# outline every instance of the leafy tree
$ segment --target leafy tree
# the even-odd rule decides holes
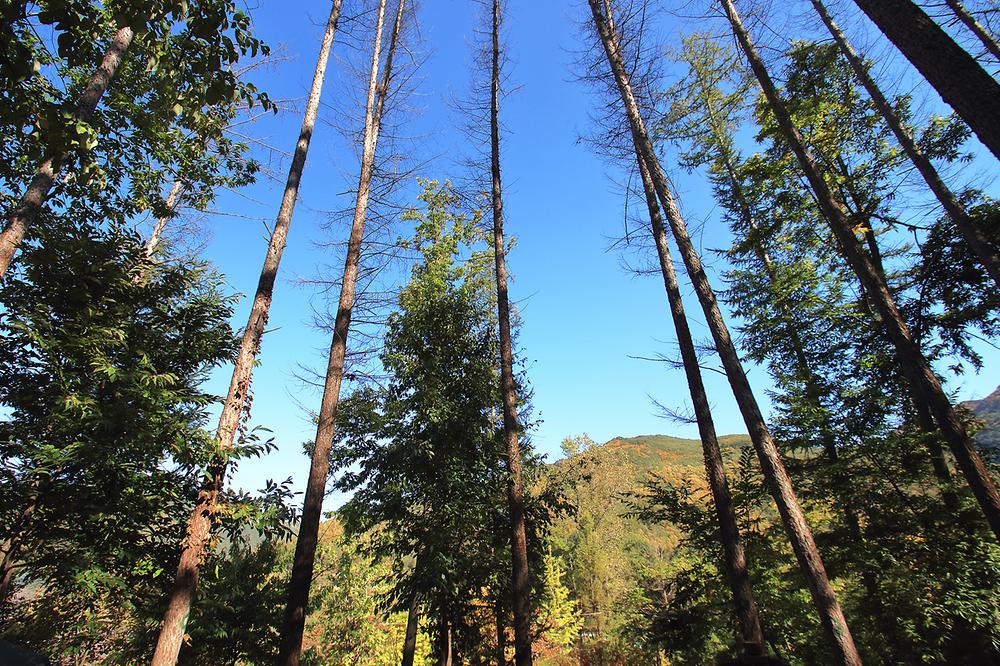
[[[307,642],[312,645],[303,654],[303,663],[336,665],[349,663],[369,666],[392,666],[399,663],[407,617],[405,612],[393,612],[386,607],[386,599],[391,598],[390,562],[373,560],[364,554],[365,538],[348,539],[336,520],[324,523],[318,555],[318,569],[320,575],[315,585],[315,609],[307,619]],[[416,663],[423,663],[431,648],[431,639],[425,632],[419,632],[416,641]]]
[[[133,607],[146,609],[162,588],[162,570],[171,559],[169,545],[182,535],[182,517],[194,498],[196,481],[209,441],[203,428],[213,397],[199,388],[212,368],[228,359],[235,341],[228,323],[234,298],[223,294],[220,279],[206,263],[168,260],[151,265],[140,238],[127,230],[57,225],[45,230],[44,243],[26,248],[23,260],[0,289],[0,301],[7,312],[0,327],[1,403],[9,412],[0,425],[0,457],[4,479],[0,500],[5,582],[40,586],[61,601],[60,621],[45,617],[58,641],[81,628],[76,625],[99,621],[84,611],[98,598],[104,613],[122,613]],[[230,523],[247,518],[237,502],[229,507]],[[248,440],[240,453],[258,453],[267,447]]]
[[[238,78],[232,67],[243,57],[267,52],[267,47],[252,35],[249,17],[228,0],[98,3],[76,0],[71,2],[13,3],[3,18],[0,77],[18,84],[4,87],[0,125],[6,138],[0,178],[5,225],[0,242],[0,273],[5,272],[11,257],[43,207],[92,220],[114,220],[120,223],[150,209],[158,216],[168,213],[159,192],[178,175],[188,183],[183,199],[196,203],[211,200],[217,185],[246,182],[257,166],[243,156],[246,146],[225,136],[223,131],[238,103],[271,107],[270,101],[249,82]],[[58,44],[54,53],[47,48],[46,37]]]
[[[416,226],[412,247],[422,256],[399,299],[399,311],[390,316],[381,362],[389,378],[384,387],[361,389],[343,403],[338,424],[339,442],[333,453],[332,466],[343,471],[335,486],[355,494],[338,512],[349,535],[369,534],[368,553],[397,563],[397,596],[406,604],[415,593],[425,614],[450,623],[458,634],[472,602],[490,582],[502,544],[504,474],[499,467],[497,348],[490,310],[492,302],[484,265],[478,212],[463,212],[457,193],[448,185],[426,180],[421,198],[426,210],[406,213]],[[411,556],[415,562],[411,571],[398,569]]]

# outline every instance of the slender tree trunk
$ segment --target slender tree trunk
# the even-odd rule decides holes
[[[1000,84],[968,53],[959,45],[916,4],[910,0],[854,0],[861,9],[937,91],[945,102],[963,118],[979,139],[996,157],[1000,160],[1000,124],[996,123],[1000,115]]]
[[[797,328],[788,302],[781,302],[781,309],[787,328],[788,341],[793,353],[795,372],[802,384],[811,408],[821,415],[820,443],[834,474],[839,478],[838,485],[846,488],[850,483],[848,475],[839,467],[840,457],[834,433],[835,427],[833,415],[823,403],[823,393],[817,376],[805,351],[805,345]],[[891,646],[894,626],[889,620],[882,601],[876,577],[867,567],[860,572],[867,601],[875,611],[882,632]],[[722,148],[719,157],[723,163],[744,222],[750,230],[755,231],[759,229],[736,173],[731,154]],[[845,498],[835,498],[841,501],[845,523],[856,544],[863,544],[865,539],[861,526],[858,507],[849,495]],[[755,243],[754,251],[762,263],[769,282],[776,283],[777,275],[772,258],[763,246]],[[721,140],[710,102],[706,101],[706,107],[712,118],[712,130]]]
[[[452,666],[453,655],[452,650],[451,623],[446,616],[442,615],[439,620],[438,627],[439,652],[437,662],[437,666]]]
[[[48,194],[54,185],[56,178],[55,164],[61,161],[62,156],[56,157],[52,156],[43,161],[17,205],[8,217],[0,237],[0,279],[4,275],[10,264],[16,251],[28,228],[38,214]],[[76,120],[87,122],[92,118],[98,104],[104,94],[133,39],[133,30],[127,26],[118,29],[89,83],[78,99],[74,116]]]
[[[16,560],[19,553],[25,529],[31,521],[38,504],[40,493],[40,488],[36,480],[35,488],[28,497],[26,505],[12,528],[9,536],[0,549],[4,555],[0,561],[0,607],[5,602],[10,592],[16,566]]]
[[[1000,45],[986,29],[983,25],[978,22],[975,18],[963,5],[959,0],[945,0],[947,5],[961,22],[976,35],[990,54],[1000,62]]]
[[[500,348],[504,430],[507,453],[506,459],[508,475],[508,502],[511,521],[512,583],[516,666],[530,666],[533,662],[531,650],[531,617],[520,444],[519,440],[520,428],[517,417],[517,400],[514,379],[507,272],[505,258],[505,241],[503,227],[503,203],[501,178],[499,116],[500,72],[500,47],[499,34],[502,18],[500,0],[492,0],[492,42],[490,123],[493,226]]]
[[[588,0],[595,24],[623,101],[635,144],[649,169],[658,198],[676,240],[689,275],[694,286],[728,378],[761,464],[761,469],[776,503],[787,533],[807,581],[820,617],[841,663],[854,665],[862,663],[835,593],[830,585],[823,563],[774,442],[766,425],[744,371],[738,354],[721,314],[715,295],[660,166],[633,93],[619,48],[616,33],[611,22],[608,0]]]
[[[174,181],[165,203],[167,214],[159,217],[145,246],[145,254],[147,258],[151,257],[161,241],[162,233],[178,205],[180,193],[184,183],[179,178]]]
[[[413,666],[415,657],[416,643],[418,628],[418,612],[419,608],[417,596],[415,593],[410,602],[407,618],[407,622],[402,653],[402,666]]]
[[[497,653],[496,657],[498,666],[507,666],[506,651],[507,647],[506,626],[505,618],[506,614],[502,596],[498,594],[494,600],[494,607],[495,627],[497,643]]]
[[[963,236],[969,248],[984,266],[996,285],[1000,288],[1000,255],[942,179],[928,157],[924,154],[909,131],[875,82],[862,59],[855,51],[831,16],[821,0],[812,0],[812,4],[836,42],[877,109],[892,131],[903,150],[914,165]]]
[[[392,64],[404,13],[405,0],[399,0],[381,82],[378,78],[386,0],[380,0],[367,95],[362,159],[354,216],[349,239],[338,309],[335,321],[310,468],[288,590],[288,594],[277,662],[280,666],[297,666],[300,661],[305,621],[329,468],[329,455],[333,442],[336,415],[343,375],[347,340],[354,303],[364,227],[374,166],[377,141],[383,111],[391,80]]]
[[[782,132],[796,156],[812,188],[822,212],[837,239],[846,259],[882,318],[884,327],[898,355],[900,364],[909,381],[913,398],[924,402],[933,416],[983,510],[995,535],[1000,539],[1000,495],[981,458],[974,448],[957,413],[929,364],[912,337],[889,289],[872,258],[860,245],[842,203],[835,198],[822,176],[816,163],[791,119],[747,33],[731,0],[722,0],[735,34],[762,88]]]
[[[209,469],[195,508],[190,517],[172,592],[165,613],[152,663],[156,666],[169,666],[176,664],[198,582],[199,568],[211,536],[212,522],[219,494],[224,486],[229,455],[242,414],[248,405],[252,372],[268,317],[278,270],[293,213],[315,123],[328,59],[341,9],[342,0],[333,0],[331,10],[316,65],[312,86],[281,203],[262,268],[250,315],[243,334],[227,397],[223,405],[216,436],[216,460]]]
[[[721,534],[727,577],[733,597],[743,649],[748,656],[764,655],[765,645],[758,612],[749,577],[746,557],[725,472],[724,463],[702,377],[695,347],[686,316],[652,179],[645,163],[637,149],[637,159],[661,270],[702,443],[706,470],[712,492]]]

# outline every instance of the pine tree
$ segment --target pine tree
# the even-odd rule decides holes
[[[841,250],[882,319],[883,326],[898,355],[900,364],[907,374],[914,400],[923,403],[936,421],[976,497],[995,535],[1000,539],[1000,495],[981,458],[974,448],[963,424],[927,360],[915,343],[881,271],[876,264],[877,259],[862,249],[842,202],[835,197],[823,177],[814,157],[803,141],[749,37],[731,0],[721,0],[741,48],[746,56],[782,131],[810,184],[822,212],[837,239]]]

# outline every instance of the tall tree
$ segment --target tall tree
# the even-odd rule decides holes
[[[491,252],[480,226],[480,214],[462,210],[459,197],[449,185],[427,180],[421,198],[427,209],[406,213],[417,225],[411,246],[421,254],[409,283],[400,292],[397,311],[389,316],[381,361],[387,376],[380,386],[363,388],[341,401],[338,413],[338,441],[332,452],[332,466],[342,472],[333,487],[353,495],[337,512],[349,536],[365,537],[365,550],[374,558],[397,563],[395,604],[418,596],[424,615],[436,621],[446,620],[454,651],[465,660],[469,625],[482,593],[503,566],[499,555],[505,535],[496,518],[503,515],[504,475],[496,464],[500,441],[492,415],[499,403],[499,382],[496,367],[497,345],[491,312],[493,305],[491,282],[485,270]]]
[[[946,212],[952,219],[961,232],[968,246],[982,263],[1000,289],[1000,253],[990,242],[976,220],[971,217],[955,195],[947,186],[928,157],[924,153],[872,77],[866,65],[848,41],[821,0],[812,0],[812,4],[879,112],[892,131],[903,150],[919,172]]]
[[[393,58],[396,52],[404,16],[405,0],[400,0],[392,27],[381,80],[379,74],[386,0],[379,0],[368,86],[362,144],[362,158],[353,219],[341,285],[339,303],[329,355],[310,468],[288,590],[288,598],[282,630],[278,663],[284,666],[295,666],[300,662],[304,627],[322,510],[330,464],[330,453],[334,438],[336,416],[344,370],[347,340],[355,297],[363,236],[378,137],[386,101],[392,80]]]
[[[500,0],[492,0],[491,47],[490,140],[493,230],[500,351],[501,388],[503,403],[503,426],[506,445],[506,462],[508,474],[508,500],[510,516],[512,571],[511,589],[513,601],[516,666],[530,666],[533,662],[531,650],[531,608],[523,484],[521,464],[520,427],[517,416],[517,398],[514,374],[506,254],[503,225],[503,194],[501,176],[500,135],[500,103],[501,51],[500,36],[503,14]]]
[[[165,589],[154,572],[172,565],[173,551],[183,532],[183,518],[194,504],[198,470],[206,464],[212,446],[204,428],[212,398],[199,389],[210,370],[231,356],[236,340],[228,324],[233,301],[220,292],[221,279],[204,264],[169,257],[151,266],[138,235],[121,229],[69,226],[58,220],[38,227],[42,243],[25,246],[24,261],[8,274],[0,299],[7,314],[0,329],[2,391],[0,401],[9,414],[0,425],[0,516],[4,582],[9,584],[15,571],[20,582],[40,587],[52,603],[29,612],[33,599],[10,600],[19,607],[5,610],[6,619],[38,617],[53,641],[67,648],[94,635],[88,623],[113,613],[145,616]],[[138,283],[132,277],[142,271],[148,278]]]
[[[168,666],[176,663],[185,632],[187,620],[197,587],[200,565],[211,538],[212,523],[219,495],[225,482],[228,460],[242,415],[249,405],[250,387],[253,369],[267,321],[278,271],[297,197],[318,110],[326,68],[341,10],[342,0],[333,0],[316,65],[311,89],[277,218],[271,236],[248,321],[244,331],[216,435],[216,459],[209,469],[196,507],[190,517],[172,592],[165,613],[152,663],[156,666]]]
[[[689,276],[693,283],[732,389],[755,447],[766,480],[777,505],[793,548],[809,585],[817,610],[838,657],[844,664],[861,664],[860,658],[835,593],[829,582],[825,568],[782,461],[758,405],[700,259],[661,168],[631,87],[619,47],[618,36],[611,14],[610,0],[589,0],[595,28],[616,81],[639,155],[649,168],[656,193],[679,248]]]
[[[731,588],[744,652],[749,656],[761,655],[765,649],[764,638],[748,572],[747,559],[737,523],[720,448],[694,342],[688,325],[664,226],[649,169],[637,151],[638,164],[661,271],[703,448],[706,470],[718,519],[728,581]]]
[[[994,120],[1000,116],[1000,84],[967,52],[959,45],[912,0],[854,0],[862,10],[936,90],[944,101],[952,107],[968,124],[979,140],[1000,160],[1000,128]]]
[[[785,139],[794,153],[817,199],[818,204],[844,255],[882,319],[885,330],[896,351],[903,370],[907,375],[914,400],[923,403],[936,421],[981,507],[994,534],[1000,539],[1000,494],[980,456],[973,446],[965,427],[925,356],[921,352],[899,310],[883,274],[872,256],[862,248],[843,205],[834,195],[785,107],[731,0],[721,0],[735,35],[760,85]]]

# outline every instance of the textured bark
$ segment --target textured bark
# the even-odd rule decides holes
[[[1000,60],[1000,45],[986,29],[983,25],[978,22],[975,18],[962,4],[959,0],[945,0],[946,3],[959,20],[971,31],[976,35],[989,53],[998,60]]]
[[[633,139],[650,171],[656,193],[676,241],[706,318],[729,381],[760,462],[762,472],[776,503],[787,533],[803,574],[808,582],[814,603],[840,663],[854,665],[861,662],[835,593],[830,585],[823,563],[775,444],[765,423],[718,305],[717,300],[657,158],[633,93],[618,45],[616,32],[611,22],[609,0],[588,0],[593,16],[594,24],[603,46],[626,110]]]
[[[753,595],[743,543],[739,532],[722,456],[706,391],[703,382],[694,342],[687,321],[680,290],[669,249],[666,233],[649,169],[637,150],[637,159],[651,224],[651,229],[657,252],[662,275],[703,448],[705,466],[712,493],[721,535],[727,578],[732,593],[744,651],[749,656],[758,656],[764,653],[765,647],[758,611]]]
[[[393,60],[402,23],[405,0],[399,1],[381,81],[378,76],[386,2],[381,0],[379,4],[367,96],[361,167],[353,222],[349,238],[338,308],[336,315],[310,468],[288,590],[288,598],[281,634],[278,664],[282,666],[297,666],[300,661],[304,628],[329,468],[329,454],[333,443],[336,415],[343,375],[347,340],[355,297],[364,228],[381,119],[390,84]]]
[[[854,0],[861,9],[937,91],[944,101],[952,107],[966,122],[979,139],[996,157],[1000,160],[1000,125],[996,119],[1000,117],[1000,84],[968,53],[959,45],[916,4],[910,0]]]
[[[996,285],[1000,288],[1000,255],[942,179],[930,160],[922,151],[909,131],[875,82],[864,63],[833,19],[821,0],[812,0],[812,4],[871,99],[876,108],[888,125],[905,153],[921,175],[944,209],[958,228],[970,249],[986,269]]]
[[[0,279],[5,274],[27,229],[38,214],[56,179],[54,164],[60,161],[62,156],[46,158],[39,167],[18,204],[8,217],[3,230],[0,234]],[[97,106],[107,89],[133,39],[133,31],[127,27],[118,29],[92,78],[78,99],[74,115],[75,120],[87,122],[92,118]]]
[[[507,492],[511,524],[512,586],[516,666],[530,666],[533,662],[531,650],[531,617],[520,444],[520,426],[517,419],[517,401],[514,376],[507,274],[503,225],[503,205],[499,140],[500,49],[499,32],[502,18],[500,0],[492,0],[492,41],[490,118],[493,227],[501,367],[501,385],[503,404],[503,423],[506,446],[506,460],[508,475]]]
[[[243,333],[228,393],[222,409],[216,435],[216,454],[218,458],[209,470],[194,510],[189,519],[173,589],[166,609],[153,659],[152,666],[170,666],[176,663],[183,640],[187,621],[198,584],[199,568],[211,537],[212,523],[218,497],[224,485],[229,455],[241,417],[248,405],[252,373],[268,318],[275,283],[297,197],[318,110],[327,63],[340,13],[342,0],[333,0],[331,10],[318,57],[311,89],[284,192],[263,265],[248,321]]]
[[[411,600],[408,611],[401,662],[402,666],[413,666],[414,664],[418,626],[418,600],[415,593]]]
[[[737,38],[759,82],[783,134],[793,151],[816,197],[817,203],[833,232],[848,263],[857,276],[868,298],[881,316],[883,327],[895,349],[902,369],[909,382],[913,399],[924,403],[936,422],[976,497],[995,535],[1000,539],[1000,495],[981,458],[974,448],[955,409],[928,362],[915,342],[875,261],[863,248],[858,240],[842,203],[835,198],[783,103],[730,0],[722,0]]]

